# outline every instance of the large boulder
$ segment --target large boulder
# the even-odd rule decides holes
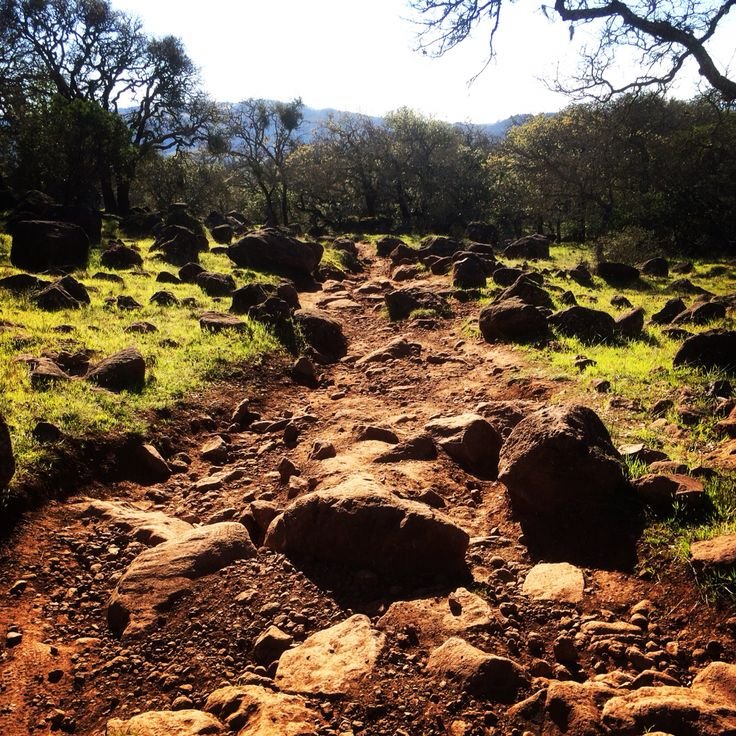
[[[479,328],[484,339],[489,342],[501,341],[506,342],[530,342],[544,339],[548,336],[549,330],[546,316],[536,307],[526,303],[517,298],[510,298],[484,307],[479,316]]]
[[[260,230],[252,231],[228,247],[228,255],[235,264],[241,267],[270,272],[300,280],[311,279],[322,258],[323,250],[320,244],[301,241],[275,228],[267,228]]]
[[[515,509],[537,515],[564,515],[573,511],[616,504],[627,488],[623,463],[603,423],[593,410],[581,405],[559,405],[546,407],[530,415],[517,424],[502,447],[499,460],[499,480],[506,485]]]
[[[691,366],[707,370],[718,369],[729,371],[736,371],[736,331],[717,329],[703,332],[687,338],[676,354],[673,361],[674,366]]]
[[[140,253],[136,249],[119,242],[114,242],[102,253],[101,260],[101,265],[106,268],[119,269],[125,269],[143,266],[143,259]]]
[[[516,298],[527,304],[538,307],[553,309],[553,302],[551,297],[534,279],[530,274],[523,274],[518,277],[514,283],[499,294],[494,301],[499,302],[509,299]]]
[[[359,570],[372,570],[390,579],[433,579],[464,574],[466,568],[464,558],[469,541],[468,534],[446,517],[423,504],[399,498],[369,477],[355,476],[330,489],[310,493],[294,501],[269,527],[264,545],[296,559],[311,559]]]
[[[89,258],[90,244],[89,238],[82,228],[74,224],[42,220],[24,220],[13,225],[10,261],[15,267],[32,272],[39,272],[56,269],[66,269],[71,270],[86,267]]]
[[[506,485],[514,510],[520,518],[529,546],[553,559],[617,566],[631,564],[640,522],[634,495],[625,478],[624,465],[605,427],[593,410],[581,405],[561,405],[546,407],[526,417],[513,429],[502,448],[499,460],[499,480]]]
[[[455,287],[463,289],[483,288],[486,286],[487,272],[481,259],[470,256],[457,261],[453,265],[452,282]]]
[[[148,711],[134,716],[127,720],[113,719],[107,722],[106,733],[110,736],[120,735],[141,736],[209,736],[224,735],[226,731],[222,724],[212,715],[196,710],[187,709],[174,711]]]
[[[497,473],[499,452],[503,441],[501,437],[491,424],[482,417],[471,413],[434,419],[425,425],[425,429],[433,438],[438,446],[460,465],[471,471],[482,475],[495,477]]]
[[[134,347],[130,347],[104,359],[87,373],[86,380],[110,391],[119,392],[124,390],[139,391],[143,389],[145,382],[145,361],[139,350]]]
[[[156,627],[160,615],[185,593],[192,589],[192,581],[221,569],[236,560],[256,556],[256,551],[244,526],[234,522],[221,522],[194,529],[145,551],[135,558],[119,581],[109,601],[107,613],[108,625],[114,634],[130,636],[146,632]]]
[[[297,310],[293,316],[294,322],[298,325],[307,344],[329,361],[334,362],[345,356],[347,352],[347,340],[339,322],[315,311]]]
[[[2,415],[0,415],[0,491],[6,488],[15,473],[15,463],[9,429]]]
[[[574,337],[588,343],[609,341],[613,339],[616,327],[615,321],[612,316],[605,312],[581,306],[573,306],[553,314],[549,319],[549,324],[563,335]]]
[[[518,239],[506,247],[503,252],[504,257],[515,259],[546,259],[550,257],[549,250],[550,238],[541,234],[533,234]]]

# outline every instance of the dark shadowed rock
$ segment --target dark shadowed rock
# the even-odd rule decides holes
[[[427,461],[437,459],[437,450],[433,438],[428,434],[421,434],[402,441],[397,444],[390,449],[382,453],[372,461],[376,463],[392,463],[408,461]]]
[[[171,292],[163,290],[155,292],[151,297],[149,301],[150,303],[165,307],[178,306],[179,302],[178,298]]]
[[[704,510],[707,504],[707,496],[702,482],[691,476],[673,473],[649,473],[632,481],[632,486],[642,502],[656,511],[667,514],[672,512],[675,504],[691,512]]]
[[[669,264],[667,260],[663,258],[657,257],[648,260],[641,265],[641,273],[655,277],[666,278],[669,274]]]
[[[168,225],[162,232],[151,247],[150,251],[160,251],[164,260],[173,265],[183,266],[191,262],[199,262],[199,252],[207,247],[206,237],[203,246],[201,239],[197,237],[195,233],[185,227],[174,225]]]
[[[226,223],[212,227],[210,231],[215,242],[222,245],[229,245],[233,239],[234,233],[232,226]]]
[[[167,271],[162,271],[157,274],[156,281],[158,283],[162,283],[177,284],[181,283],[181,279],[177,276]]]
[[[499,237],[498,229],[494,224],[479,221],[475,221],[468,224],[465,234],[467,240],[489,245],[493,246],[497,245]]]
[[[320,262],[323,250],[319,244],[300,241],[274,228],[267,228],[249,233],[228,247],[228,257],[240,267],[262,270],[300,279],[311,278]]]
[[[305,340],[312,348],[329,361],[336,361],[345,356],[347,352],[347,340],[344,335],[342,328],[339,322],[315,311],[297,310],[293,316],[294,322],[300,327]]]
[[[669,299],[660,310],[652,315],[652,322],[659,324],[671,324],[677,316],[686,310],[686,306],[682,299],[678,298]]]
[[[384,297],[390,318],[394,320],[400,320],[408,318],[412,312],[420,310],[429,310],[443,317],[449,316],[450,312],[449,304],[443,297],[432,291],[416,287],[410,287],[389,292]]]
[[[525,236],[515,241],[504,249],[503,254],[505,257],[515,259],[546,259],[550,257],[549,252],[550,238],[541,234],[532,234],[534,235]]]
[[[230,311],[236,314],[246,314],[252,308],[264,302],[267,298],[275,293],[274,286],[267,284],[251,283],[243,286],[232,292],[232,302]]]
[[[0,414],[0,489],[5,489],[15,473],[15,463],[9,429],[5,421],[4,417]]]
[[[205,272],[205,269],[198,262],[188,262],[179,269],[178,276],[181,282],[188,283],[196,283],[197,278],[200,274]]]
[[[25,220],[15,224],[13,228],[10,260],[13,265],[26,271],[37,272],[60,268],[67,269],[84,268],[89,260],[90,240],[82,228],[74,224],[41,220]]]
[[[143,266],[143,259],[140,253],[132,247],[119,243],[114,243],[102,253],[101,260],[101,265],[106,268],[119,269],[124,269]]]
[[[721,369],[729,371],[736,371],[736,330],[710,330],[687,338],[674,357],[673,363],[676,367],[686,365],[707,370],[714,369]]]
[[[644,310],[640,307],[629,310],[616,318],[614,329],[616,333],[628,338],[635,338],[641,335],[644,325]]]
[[[31,293],[39,291],[45,287],[50,285],[50,282],[38,278],[29,274],[20,273],[8,276],[0,279],[0,289],[4,289],[14,294],[18,295]]]
[[[475,473],[493,477],[497,474],[499,453],[502,443],[502,438],[494,428],[482,417],[475,414],[468,413],[454,416],[435,419],[425,425],[425,429],[433,438],[439,447],[460,465]]]
[[[531,342],[545,339],[548,335],[547,317],[536,307],[526,303],[517,298],[510,298],[490,305],[484,308],[479,315],[479,327],[484,339],[489,342],[499,341],[506,342]]]
[[[597,265],[596,272],[598,276],[610,285],[617,286],[627,286],[638,283],[640,277],[640,273],[638,269],[632,266],[623,263],[602,261]]]
[[[136,557],[116,586],[108,605],[107,615],[108,625],[115,635],[135,636],[156,628],[160,615],[185,593],[192,589],[192,581],[203,576],[216,572],[236,560],[255,556],[256,551],[244,526],[234,522],[224,522],[194,529],[145,551]]]
[[[73,297],[57,282],[45,288],[36,295],[33,300],[38,307],[45,311],[57,311],[67,309],[76,309],[81,307],[81,303]]]
[[[208,295],[214,297],[231,295],[236,290],[236,284],[232,275],[221,273],[204,271],[196,276],[196,284]]]
[[[421,258],[431,255],[442,257],[450,257],[457,251],[461,249],[460,243],[456,240],[447,236],[435,235],[431,235],[421,239],[418,255]]]
[[[468,257],[455,262],[453,266],[452,282],[455,287],[463,289],[482,288],[486,287],[487,274],[487,270],[483,263],[478,258]]]
[[[538,307],[542,307],[552,309],[554,305],[551,296],[532,278],[530,274],[522,274],[514,283],[499,294],[494,301],[499,302],[509,299],[516,298],[527,304]]]
[[[635,541],[639,528],[635,497],[625,478],[623,463],[600,419],[590,408],[578,405],[546,407],[530,415],[517,424],[502,447],[499,462],[499,480],[506,485],[515,512],[519,515],[529,546],[550,559],[583,560],[614,566],[631,564],[635,554]]]
[[[584,342],[592,342],[611,341],[614,335],[615,322],[612,316],[605,312],[580,306],[573,306],[554,314],[549,319],[549,324],[563,335],[575,337]]]
[[[380,257],[388,257],[395,248],[400,245],[405,244],[403,240],[399,237],[390,235],[384,235],[375,240],[376,254]]]
[[[41,389],[46,388],[51,385],[61,383],[70,380],[70,376],[54,361],[46,357],[41,357],[36,360],[33,368],[30,373],[31,386],[35,389]]]
[[[712,293],[690,281],[689,279],[684,278],[682,279],[678,279],[672,282],[667,289],[667,291],[678,294],[700,295],[705,296],[712,296]]]
[[[295,559],[308,558],[340,565],[359,570],[372,570],[392,579],[434,579],[464,574],[466,568],[464,558],[469,536],[446,517],[423,504],[399,498],[368,477],[355,476],[332,489],[310,493],[296,500],[270,525],[264,545]]]
[[[163,220],[158,213],[142,210],[129,212],[120,222],[120,228],[127,236],[138,238],[144,238],[153,236],[163,225]]]
[[[672,324],[692,324],[703,325],[716,320],[725,319],[727,310],[723,303],[716,301],[705,302],[697,303],[679,314],[672,320]]]
[[[588,269],[583,264],[579,264],[568,271],[569,277],[578,284],[587,288],[593,288],[594,284],[592,275]]]
[[[500,267],[493,272],[492,277],[493,281],[497,284],[504,287],[509,287],[524,273],[521,269],[508,267]]]
[[[119,392],[123,390],[138,391],[143,389],[145,382],[145,360],[137,348],[130,347],[103,360],[88,372],[86,376],[87,380],[96,384],[102,388],[115,392]]]

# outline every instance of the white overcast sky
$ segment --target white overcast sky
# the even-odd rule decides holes
[[[541,11],[541,0],[525,0],[505,6],[497,42],[498,57],[470,87],[467,82],[482,66],[487,54],[487,37],[480,33],[439,60],[415,52],[417,27],[409,19],[412,15],[405,0],[145,0],[112,0],[113,6],[143,19],[146,31],[156,35],[172,34],[183,39],[188,53],[201,70],[203,83],[210,95],[220,101],[237,101],[251,97],[284,100],[301,97],[307,106],[381,115],[402,106],[451,122],[491,123],[514,114],[556,111],[565,105],[568,99],[549,91],[541,80],[553,78],[557,67],[573,71],[577,57],[565,23],[547,20]],[[729,18],[730,30],[720,35],[727,40],[719,49],[720,62],[735,66],[736,18]]]

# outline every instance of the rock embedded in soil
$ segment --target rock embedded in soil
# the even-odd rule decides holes
[[[240,736],[312,736],[323,731],[327,726],[321,714],[308,705],[306,700],[298,696],[284,694],[256,685],[230,686],[216,690],[208,698],[205,705],[205,710],[221,719],[230,733],[236,733]]]
[[[717,370],[736,371],[736,331],[730,330],[714,329],[687,338],[676,354],[673,361],[673,366],[689,366],[709,370]]]
[[[214,716],[204,712],[193,710],[179,710],[175,711],[152,711],[141,713],[127,720],[113,719],[107,722],[107,734],[114,736],[119,735],[144,736],[212,736],[226,733],[225,728]]]
[[[736,534],[729,534],[715,537],[711,539],[691,543],[690,552],[693,563],[704,568],[719,568],[723,569],[736,568]]]
[[[438,446],[460,465],[472,472],[495,477],[497,473],[499,452],[503,441],[499,434],[488,421],[476,414],[466,413],[459,415],[434,419],[425,425],[425,429],[433,438]]]
[[[534,234],[520,238],[509,245],[504,249],[503,254],[506,258],[519,259],[547,259],[550,257],[549,248],[550,240],[547,236],[540,234]]]
[[[168,609],[184,594],[192,589],[192,581],[221,569],[236,560],[256,556],[256,551],[244,526],[234,522],[223,522],[194,529],[173,539],[145,551],[136,557],[118,583],[109,601],[107,612],[108,625],[115,635],[128,637],[140,635],[157,627],[159,618]]]
[[[532,342],[545,339],[549,334],[547,318],[537,307],[528,304],[517,298],[509,298],[490,305],[481,310],[479,317],[479,328],[484,339],[488,342]]]
[[[630,286],[637,283],[640,278],[640,273],[638,269],[632,266],[626,264],[615,262],[600,262],[597,266],[596,271],[597,275],[607,283],[614,286]]]
[[[469,540],[469,535],[447,517],[423,504],[399,498],[368,476],[355,476],[332,488],[310,493],[295,500],[271,525],[266,536],[265,545],[296,560],[310,559],[342,566],[354,570],[371,570],[384,576],[387,580],[404,579],[412,580],[454,577],[466,574],[465,555]]]
[[[385,635],[371,627],[370,619],[366,615],[356,614],[341,623],[311,635],[300,645],[283,653],[280,658],[274,681],[279,690],[294,693],[332,696],[343,695],[358,691],[363,681],[374,673],[377,661],[385,643]]]
[[[12,239],[10,255],[10,262],[16,267],[26,271],[39,272],[60,268],[82,268],[86,266],[89,258],[90,239],[82,228],[71,223],[41,220],[24,220],[14,224],[12,228]]]
[[[373,459],[373,463],[394,463],[406,461],[429,461],[437,459],[437,450],[433,438],[428,434],[420,434],[402,441],[385,451]]]
[[[616,322],[608,313],[580,306],[573,306],[553,314],[549,319],[549,324],[563,335],[575,337],[585,343],[606,342],[613,340],[616,327]]]
[[[525,579],[522,590],[524,594],[535,600],[554,600],[571,603],[579,603],[583,600],[585,583],[584,576],[581,569],[568,563],[539,563],[530,570]]]
[[[522,274],[512,285],[500,293],[493,302],[499,303],[511,299],[518,299],[523,302],[532,306],[541,308],[552,309],[554,306],[551,296],[533,279],[531,274]]]
[[[529,678],[521,666],[512,660],[487,653],[458,637],[452,637],[439,647],[432,651],[427,662],[427,672],[430,676],[451,680],[460,684],[463,690],[476,697],[505,702],[512,701],[517,691],[529,683]]]
[[[691,511],[705,508],[708,500],[703,483],[697,479],[687,475],[674,473],[649,473],[632,481],[632,486],[642,502],[660,513],[668,513],[672,512],[676,503]]]
[[[429,311],[443,317],[449,316],[450,310],[448,301],[434,291],[417,287],[409,287],[388,292],[384,298],[391,320],[402,320],[408,318],[412,312],[423,310]]]
[[[240,319],[230,314],[211,311],[206,311],[200,317],[199,322],[201,329],[212,332],[233,331],[242,333],[246,333],[250,331],[247,323]]]

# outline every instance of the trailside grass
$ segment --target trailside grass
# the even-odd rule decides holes
[[[148,251],[151,241],[138,243],[144,261],[143,270],[113,270],[100,268],[100,252],[94,250],[87,269],[73,274],[90,292],[91,304],[78,309],[42,312],[28,298],[15,296],[0,288],[0,318],[7,326],[0,329],[0,410],[9,425],[18,470],[10,488],[21,486],[31,473],[42,471],[49,458],[48,447],[38,443],[31,434],[39,419],[53,423],[67,436],[81,437],[114,431],[146,432],[146,415],[153,410],[169,407],[217,379],[226,377],[234,366],[257,363],[282,348],[264,325],[244,318],[249,328],[246,333],[202,331],[198,319],[204,310],[228,311],[231,299],[208,297],[197,285],[160,283],[155,281],[158,271],[177,272],[177,268],[156,260]],[[146,385],[140,393],[109,393],[77,378],[40,389],[32,388],[25,357],[38,357],[45,353],[89,351],[92,363],[130,346],[136,346],[146,359]],[[233,274],[238,285],[269,278],[251,271],[234,269],[226,255],[203,253],[200,260],[206,269]],[[192,296],[197,305],[162,307],[148,302],[155,292],[167,290],[181,300]],[[5,235],[0,243],[0,277],[19,272],[8,263],[9,238]],[[106,302],[124,294],[142,304],[140,309],[122,310]],[[129,333],[124,329],[133,323],[145,321],[155,325],[158,331],[149,334]],[[92,277],[98,271],[114,272],[124,279],[123,285]]]

